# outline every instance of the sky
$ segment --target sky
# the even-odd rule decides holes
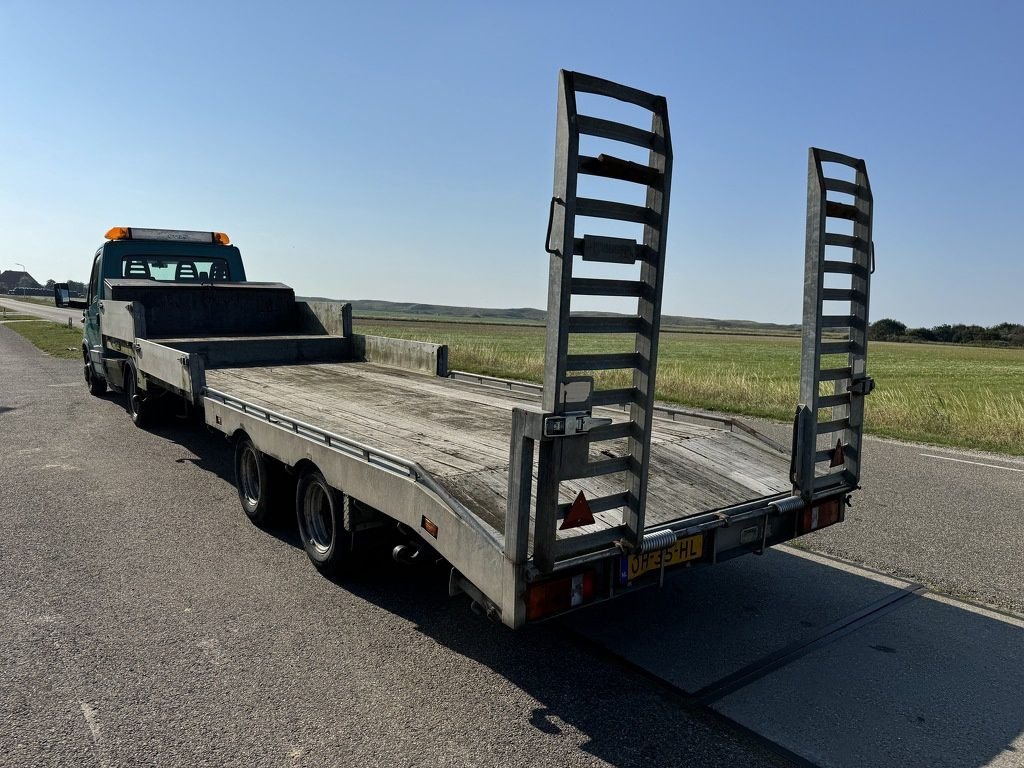
[[[1024,216],[1024,4],[1017,2],[725,2],[205,3],[0,2],[0,227],[0,270],[24,264],[37,279],[84,279],[104,232],[113,225],[226,231],[244,253],[250,279],[285,282],[302,295],[493,307],[545,306],[548,258],[542,249],[552,185],[557,74],[560,68],[593,74],[667,96],[675,156],[663,306],[666,314],[790,323],[800,319],[808,146],[819,146],[866,159],[874,195],[877,270],[872,283],[871,318],[893,317],[909,324],[1024,322]]]

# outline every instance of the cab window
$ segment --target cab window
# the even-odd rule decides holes
[[[162,282],[202,282],[227,281],[231,279],[229,266],[226,260],[221,258],[203,258],[167,256],[130,255],[123,258],[122,267],[122,276],[126,278],[139,279],[147,279]]]
[[[100,268],[101,254],[97,254],[94,259],[94,262],[90,276],[87,295],[87,303],[91,305],[93,301],[99,296]]]

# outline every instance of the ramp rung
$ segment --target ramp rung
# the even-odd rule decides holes
[[[591,397],[591,402],[593,406],[601,406],[630,405],[639,401],[640,395],[640,391],[634,387],[629,388],[598,390],[593,390]]]
[[[849,328],[858,329],[862,328],[864,324],[862,319],[854,316],[846,315],[822,315],[820,319],[820,327],[823,329],[830,329]]]
[[[570,316],[567,329],[571,333],[643,333],[647,329],[640,317]]]
[[[645,284],[639,281],[592,278],[572,278],[571,285],[571,292],[575,295],[588,295],[626,297],[642,297],[650,291]]]
[[[825,210],[826,216],[834,218],[839,218],[853,221],[865,225],[869,223],[868,215],[854,206],[849,204],[832,201],[826,201]]]
[[[561,476],[561,480],[571,480],[589,478],[624,472],[633,472],[635,463],[631,456],[610,458],[587,463]]]
[[[814,452],[815,454],[815,463],[819,463],[823,461],[831,461],[834,452],[834,448]],[[844,455],[848,459],[856,458],[857,452],[855,448],[851,445],[844,443],[843,448]]]
[[[579,197],[576,201],[576,215],[597,218],[603,218],[645,224],[656,227],[660,227],[660,216],[654,211],[646,207],[591,198]]]
[[[862,164],[861,160],[850,156],[829,150],[814,148],[818,158],[821,162],[828,162],[842,164],[854,168],[859,168]]]
[[[834,178],[824,177],[824,186],[826,190],[833,191],[865,199],[869,198],[868,189],[853,182]]]
[[[817,423],[817,434],[821,435],[846,430],[850,425],[848,418],[843,418],[831,421],[821,422]]]
[[[828,260],[824,260],[822,264],[822,268],[824,272],[847,274],[867,279],[870,273],[866,267],[851,262],[847,262]]]
[[[617,440],[630,437],[642,438],[642,433],[632,421],[625,421],[605,426],[597,427],[590,430],[588,436],[591,443],[604,441]]]
[[[659,152],[664,152],[664,139],[658,135],[646,130],[609,120],[585,115],[577,115],[577,126],[580,133],[606,139],[619,141]]]
[[[833,381],[852,378],[852,369],[849,367],[840,367],[842,368],[826,369],[819,370],[819,381]]]
[[[605,154],[601,154],[596,157],[586,156],[580,156],[578,160],[578,171],[584,174],[630,182],[653,187],[659,190],[663,188],[664,176],[658,170],[647,165],[629,161]]]
[[[608,97],[621,101],[628,102],[652,111],[658,111],[665,103],[663,98],[637,89],[592,76],[579,73],[572,73],[572,81],[574,90],[578,92],[585,92]]]
[[[584,261],[610,263],[633,264],[640,258],[644,248],[633,239],[591,235],[585,235],[582,239],[582,246],[579,252]]]
[[[592,512],[597,513],[628,506],[633,503],[631,495],[627,492],[619,493],[587,500]],[[558,520],[564,519],[572,504],[558,504]]]
[[[636,353],[606,353],[602,354],[582,354],[566,355],[566,369],[572,371],[599,370],[608,370],[630,368],[640,368],[643,363],[641,356]]]
[[[818,409],[830,408],[838,406],[846,405],[850,403],[850,393],[843,393],[841,394],[827,395],[819,396],[818,403]]]
[[[833,341],[831,342],[822,342],[820,346],[820,355],[847,354],[854,351],[857,346],[851,341]]]
[[[842,289],[826,288],[822,290],[822,301],[847,301],[863,303],[866,297],[862,292],[851,289]]]
[[[868,251],[868,243],[862,238],[836,233],[824,233],[824,245],[829,246],[848,247],[864,252]]]

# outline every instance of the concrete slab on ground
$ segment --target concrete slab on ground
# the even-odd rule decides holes
[[[579,614],[568,621],[570,628],[684,692],[695,704],[703,704],[806,761],[830,768],[896,766],[1024,768],[1024,619],[928,593],[916,585],[812,554],[781,547],[760,558],[745,558],[671,579],[664,588]]]

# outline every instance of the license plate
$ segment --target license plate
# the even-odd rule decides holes
[[[663,549],[647,553],[623,556],[621,566],[620,581],[625,582],[631,581],[650,571],[659,569],[663,566],[668,567],[698,559],[703,556],[703,534],[699,534],[679,539],[675,544]]]

